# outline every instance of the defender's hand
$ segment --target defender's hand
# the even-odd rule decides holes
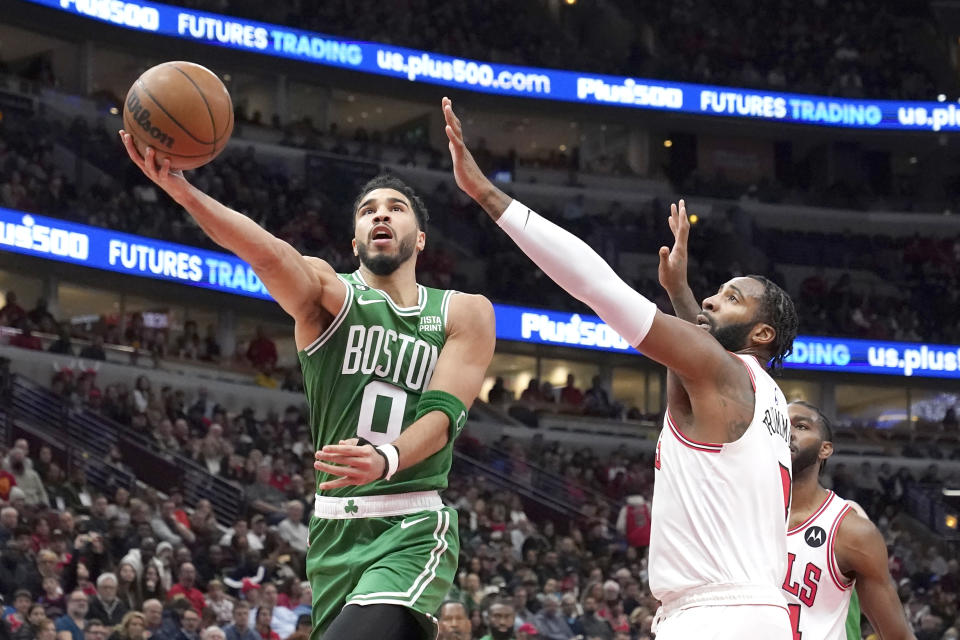
[[[314,466],[315,470],[325,472],[339,477],[320,484],[318,488],[324,490],[350,486],[367,484],[381,478],[385,469],[386,462],[381,454],[376,451],[373,445],[357,446],[358,439],[354,438],[347,440],[341,440],[338,445],[327,445],[315,453],[315,459]]]
[[[658,272],[660,285],[669,293],[676,292],[687,286],[687,265],[688,261],[687,244],[690,226],[685,206],[685,202],[682,198],[678,204],[671,204],[671,212],[668,222],[674,237],[674,244],[671,250],[664,246],[659,249],[659,267]]]
[[[141,156],[134,143],[132,135],[120,129],[119,134],[122,141],[130,158],[148,178],[175,199],[190,187],[181,170],[171,170],[168,157],[164,159],[158,167],[154,149],[148,146],[143,157]]]
[[[464,142],[461,123],[452,110],[452,101],[445,96],[442,100],[442,107],[446,123],[445,131],[449,141],[448,145],[452,160],[455,179],[458,186],[468,195],[476,201],[480,201],[493,186],[489,180],[482,172]]]

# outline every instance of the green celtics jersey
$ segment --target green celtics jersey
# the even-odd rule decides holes
[[[847,640],[861,640],[862,636],[861,629],[861,610],[857,591],[854,589],[849,603],[847,619],[845,624]]]
[[[427,388],[446,337],[446,321],[450,298],[455,292],[418,286],[418,305],[402,309],[385,293],[367,285],[360,272],[338,275],[347,287],[345,303],[330,325],[317,340],[299,353],[306,396],[309,404],[311,432],[315,448],[360,436],[376,445],[393,442],[414,420],[419,398]],[[416,465],[395,474],[390,480],[332,490],[327,493],[336,497],[392,494],[445,488],[452,459],[453,436],[443,449]],[[327,473],[317,473],[317,484],[334,478]]]

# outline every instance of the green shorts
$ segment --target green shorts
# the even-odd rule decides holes
[[[452,584],[456,573],[459,553],[458,515],[455,510],[446,507],[435,511],[421,511],[400,516],[335,519],[310,518],[309,545],[306,557],[306,573],[313,591],[311,640],[318,640],[345,605],[391,604],[408,607],[424,628],[424,638],[434,639],[437,634],[437,624],[434,616]]]

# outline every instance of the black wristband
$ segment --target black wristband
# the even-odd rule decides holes
[[[375,452],[380,455],[383,460],[384,466],[383,472],[377,480],[382,480],[386,478],[390,468],[389,461],[387,457],[378,447],[374,447]]]

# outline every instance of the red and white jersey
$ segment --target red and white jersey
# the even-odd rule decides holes
[[[787,532],[787,568],[782,588],[786,595],[795,637],[814,638],[825,640],[846,640],[845,626],[853,583],[848,583],[837,565],[834,548],[837,532],[844,517],[854,509],[830,490],[823,504],[804,522]]]
[[[666,605],[671,601],[701,602],[723,591],[723,601],[734,600],[741,604],[767,604],[786,607],[780,588],[786,568],[786,532],[791,492],[790,422],[783,393],[754,357],[735,354],[745,363],[755,392],[754,416],[744,434],[735,442],[720,444],[703,443],[687,438],[674,423],[668,411],[657,443],[649,557],[649,581],[652,594]]]

